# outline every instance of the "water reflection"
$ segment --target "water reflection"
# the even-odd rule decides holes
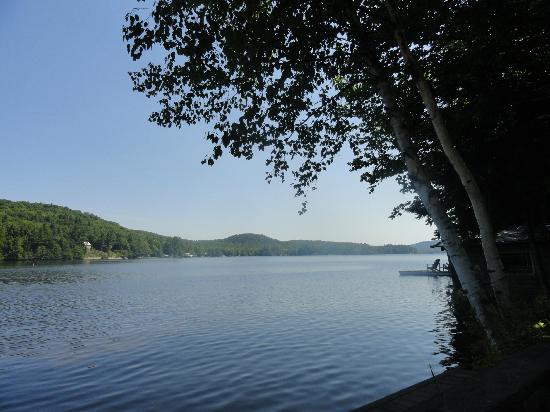
[[[438,364],[452,351],[448,341],[453,319],[446,308],[449,279],[399,278],[397,270],[420,265],[423,256],[371,256],[361,257],[255,258],[164,260],[100,264],[6,268],[0,269],[0,384],[10,396],[0,398],[0,409],[66,409],[95,410],[105,408],[183,410],[348,410],[430,376],[429,364],[438,372]],[[48,382],[47,394],[42,382]]]
[[[442,305],[442,309],[436,314],[436,327],[430,332],[435,334],[435,340],[434,342],[437,346],[438,350],[435,354],[440,354],[445,357],[439,363],[445,367],[450,367],[458,365],[455,354],[458,349],[452,344],[454,343],[453,336],[456,331],[457,323],[455,316],[450,306],[451,295],[453,287],[453,284],[446,284],[445,286],[434,291],[437,295],[441,297]]]
[[[50,284],[100,281],[102,277],[116,275],[116,270],[98,271],[99,264],[110,268],[120,262],[79,262],[64,263],[56,262],[47,262],[36,265],[32,265],[28,263],[4,263],[0,264],[0,283],[9,284],[20,284],[24,285],[35,284]]]

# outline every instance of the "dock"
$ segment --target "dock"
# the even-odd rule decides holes
[[[436,271],[428,270],[400,270],[399,272],[400,276],[418,276],[439,277],[450,277],[450,272],[448,271],[444,271],[434,270]]]
[[[550,344],[545,343],[525,349],[509,356],[492,366],[475,370],[467,370],[459,368],[452,368],[432,378],[423,381],[352,411],[353,412],[466,412],[485,411],[489,412],[504,411],[531,411],[536,412],[550,411]]]

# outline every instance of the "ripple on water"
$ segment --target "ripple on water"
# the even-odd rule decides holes
[[[213,410],[264,411],[348,410],[430,376],[429,366],[440,371],[441,349],[448,351],[450,316],[445,310],[447,279],[399,278],[397,270],[418,267],[434,256],[368,256],[364,257],[243,258],[223,259],[150,260],[112,264],[92,264],[0,269],[0,409],[21,410],[131,410]]]

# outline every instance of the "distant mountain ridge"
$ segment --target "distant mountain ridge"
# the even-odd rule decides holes
[[[211,242],[220,242],[238,247],[247,247],[254,251],[258,255],[360,255],[394,253],[416,253],[416,249],[408,245],[393,245],[389,244],[382,246],[374,246],[364,243],[340,242],[313,240],[295,240],[281,241],[264,235],[249,233],[234,235],[227,238],[213,241]]]
[[[145,231],[127,229],[114,222],[104,220],[92,214],[70,209],[66,207],[41,203],[17,202],[0,199],[0,260],[77,260],[91,256],[128,258],[145,257],[217,256],[338,255],[362,255],[392,253],[416,253],[417,249],[409,245],[394,245],[374,246],[364,243],[297,240],[282,241],[258,234],[247,233],[230,236],[224,239],[196,241],[161,235]],[[92,249],[87,251],[84,242],[90,242]]]

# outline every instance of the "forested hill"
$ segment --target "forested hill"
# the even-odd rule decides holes
[[[301,240],[281,241],[261,235],[251,234],[243,234],[217,240],[194,241],[125,228],[116,223],[104,220],[92,214],[74,210],[65,207],[38,203],[16,202],[0,199],[0,260],[49,260],[60,259],[65,260],[82,259],[88,256],[119,257],[154,257],[171,256],[178,257],[190,254],[197,256],[213,256],[326,255],[334,254],[353,255],[392,253],[416,253],[415,247],[403,245],[372,246],[367,244]],[[93,249],[87,253],[83,242],[90,242]]]
[[[298,240],[280,241],[263,235],[251,234],[242,234],[232,236],[221,240],[209,241],[215,243],[229,245],[245,255],[359,255],[393,253],[416,253],[416,248],[406,245],[395,245],[373,246],[363,243],[338,242],[303,240]]]

